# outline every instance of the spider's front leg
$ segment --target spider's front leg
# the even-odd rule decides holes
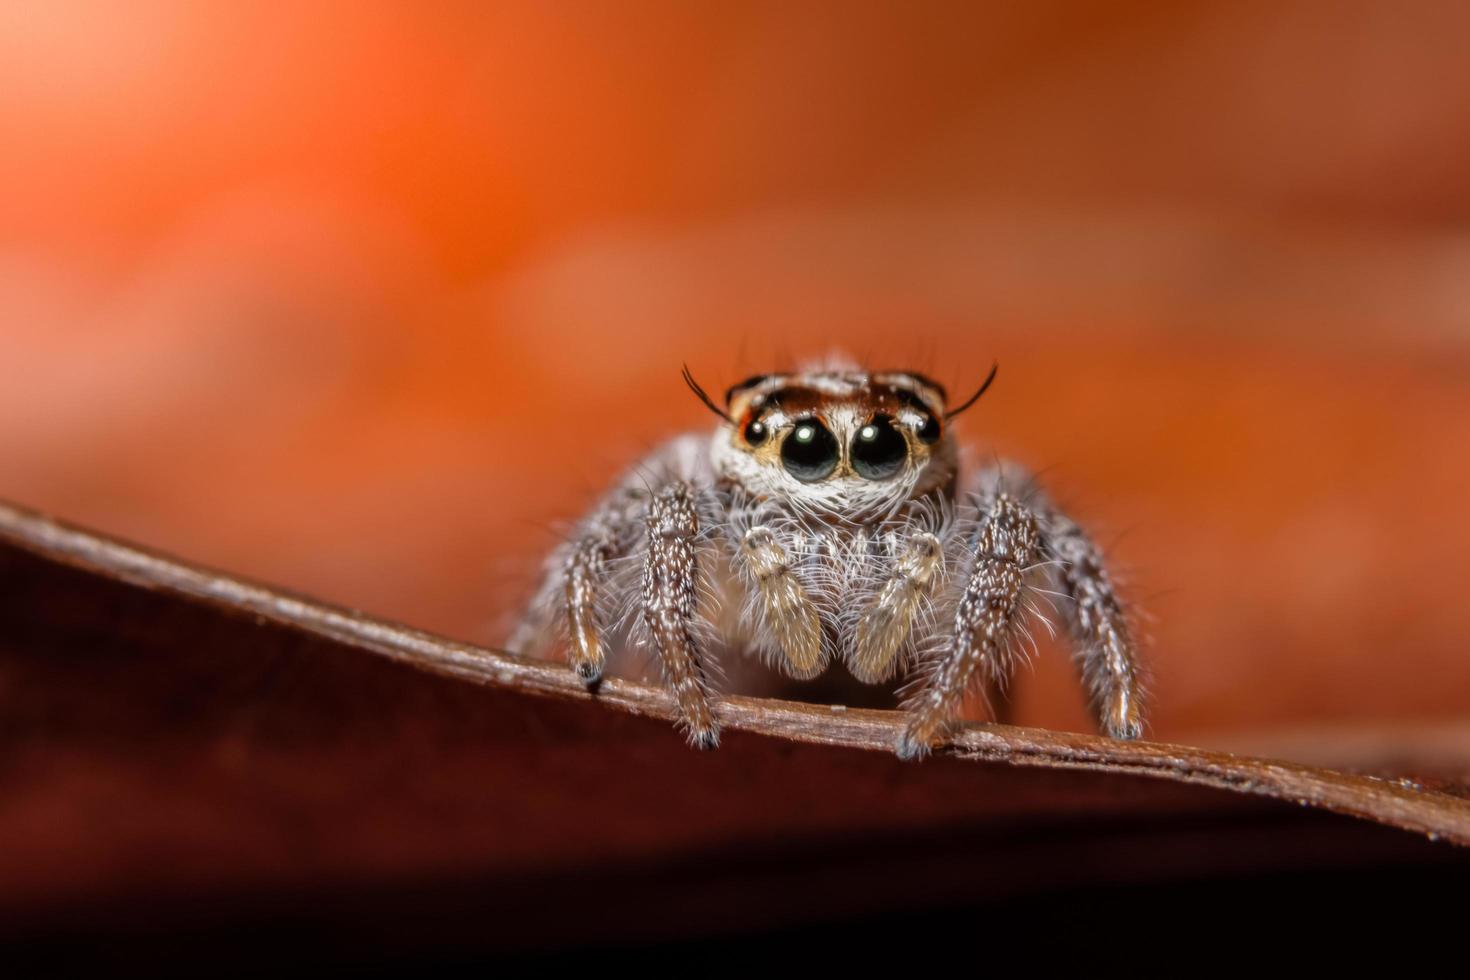
[[[692,746],[711,750],[718,745],[718,728],[710,703],[710,687],[701,643],[697,634],[700,575],[697,546],[700,529],[694,491],[685,481],[674,481],[657,493],[649,504],[646,521],[646,539],[640,607],[641,622],[658,655],[666,681],[675,696]]]
[[[922,756],[938,741],[979,670],[995,683],[1002,683],[1010,672],[1013,646],[1025,607],[1025,578],[1040,549],[1040,528],[1033,512],[1013,496],[998,492],[982,515],[971,542],[971,556],[946,651],[905,705],[910,719],[896,749],[903,759]]]

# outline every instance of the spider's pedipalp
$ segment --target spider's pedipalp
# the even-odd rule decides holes
[[[911,537],[889,576],[857,622],[855,633],[855,647],[848,665],[855,678],[866,683],[877,683],[888,679],[898,667],[900,652],[908,641],[921,604],[939,577],[943,567],[944,551],[938,536],[921,530]]]
[[[797,679],[809,679],[820,674],[826,666],[820,617],[796,572],[792,558],[779,542],[776,534],[769,526],[759,525],[749,529],[741,538],[738,555],[754,585],[757,617],[783,656],[787,672]]]

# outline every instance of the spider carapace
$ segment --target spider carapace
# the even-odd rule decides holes
[[[974,396],[950,409],[944,387],[915,371],[865,371],[835,363],[799,372],[754,376],[728,389],[720,406],[684,371],[688,386],[721,420],[713,435],[680,435],[639,463],[587,514],[547,561],[543,582],[510,644],[518,652],[543,653],[562,643],[573,668],[588,685],[600,681],[609,651],[640,647],[659,664],[691,744],[712,749],[719,741],[719,715],[713,696],[716,656],[755,653],[793,678],[814,678],[836,659],[859,681],[878,684],[906,672],[902,695],[907,724],[895,748],[902,757],[919,757],[940,743],[972,684],[1005,685],[1046,603],[1065,621],[1101,729],[1117,738],[1135,738],[1142,732],[1140,667],[1128,619],[1094,543],[1077,524],[1053,506],[1032,478],[1011,463],[964,469],[950,426],[994,381],[994,368]]]

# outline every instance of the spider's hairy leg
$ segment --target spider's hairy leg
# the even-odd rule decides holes
[[[639,519],[646,505],[646,495],[631,488],[622,488],[607,500],[583,522],[579,533],[564,554],[561,567],[562,601],[567,629],[567,650],[570,663],[583,682],[594,686],[601,678],[606,662],[602,637],[607,627],[607,591],[610,585],[610,562],[628,552],[641,528]]]
[[[906,549],[878,593],[857,622],[855,650],[849,668],[855,678],[865,683],[877,683],[887,679],[897,667],[899,653],[908,638],[921,601],[931,588],[943,566],[944,552],[938,536],[922,530],[908,539]]]
[[[617,599],[611,564],[630,550],[642,533],[646,494],[632,487],[621,487],[603,500],[580,524],[571,539],[554,552],[547,564],[542,583],[506,646],[514,652],[539,656],[548,651],[558,637],[556,627],[562,627],[569,663],[586,684],[595,685],[602,675],[606,658],[602,637],[608,628]]]
[[[606,659],[601,642],[602,625],[599,621],[598,604],[598,585],[605,580],[608,560],[616,554],[616,537],[611,527],[595,522],[576,542],[567,557],[564,575],[564,597],[568,628],[568,655],[573,668],[585,683],[593,684],[601,678]]]
[[[762,616],[772,638],[784,656],[788,673],[799,679],[809,679],[821,673],[825,666],[822,644],[821,620],[802,583],[795,573],[790,557],[770,527],[759,525],[749,529],[740,540],[739,558],[744,561],[754,582]]]
[[[697,548],[699,521],[692,487],[684,481],[674,481],[659,491],[649,504],[646,520],[646,537],[640,610],[643,624],[659,658],[667,682],[677,700],[683,723],[687,726],[690,744],[710,750],[718,745],[718,728],[710,703],[710,687],[697,630],[700,573]]]
[[[1059,563],[1054,575],[1060,588],[1073,600],[1066,613],[1076,646],[1076,658],[1104,732],[1114,738],[1133,739],[1143,734],[1141,665],[1123,607],[1114,590],[1098,548],[1075,522],[1054,510],[1048,516],[1043,540],[1044,550]]]
[[[1003,492],[996,495],[982,516],[973,540],[973,553],[955,614],[953,629],[947,650],[905,706],[910,718],[896,749],[902,758],[915,758],[927,753],[942,735],[978,670],[1001,684],[1011,669],[1011,647],[1025,609],[1025,575],[1039,548],[1039,527],[1034,513],[1017,499]]]

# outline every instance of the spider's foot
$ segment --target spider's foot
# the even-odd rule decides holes
[[[699,750],[708,751],[718,748],[719,744],[719,729],[712,725],[705,727],[691,727],[688,732],[688,741],[691,747]]]
[[[899,737],[895,745],[896,754],[903,761],[920,761],[931,752],[933,747],[928,739],[919,737],[912,729],[907,729]]]
[[[595,691],[601,682],[603,674],[603,666],[600,662],[588,661],[580,661],[573,666],[577,675],[590,690]]]
[[[1125,690],[1119,690],[1113,694],[1109,701],[1103,722],[1105,733],[1111,737],[1122,740],[1133,740],[1141,737],[1143,729],[1142,719],[1136,699]]]

